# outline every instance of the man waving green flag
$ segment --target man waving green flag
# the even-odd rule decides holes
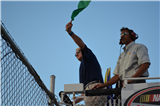
[[[81,0],[78,5],[78,9],[77,9],[72,12],[71,18],[72,22],[76,16],[84,9],[88,6],[91,1],[92,0],[85,1],[87,0]]]

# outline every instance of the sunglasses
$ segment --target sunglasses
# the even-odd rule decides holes
[[[128,32],[123,32],[125,33],[119,34],[122,36],[129,34]]]
[[[78,50],[75,54],[75,57],[79,52],[80,54],[80,50]]]

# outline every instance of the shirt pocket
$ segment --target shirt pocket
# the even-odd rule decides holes
[[[125,59],[123,60],[125,60],[125,64],[126,68],[124,69],[130,70],[128,69],[133,69],[135,66],[136,65],[138,64],[138,59],[135,51],[131,51],[133,52],[128,52],[126,55]],[[134,66],[134,67],[133,68],[133,66]]]

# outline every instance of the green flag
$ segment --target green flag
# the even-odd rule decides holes
[[[72,12],[71,18],[72,22],[76,16],[84,9],[88,6],[91,1],[92,0],[85,1],[87,0],[81,0],[80,2],[79,0],[78,8],[79,9],[77,9]]]

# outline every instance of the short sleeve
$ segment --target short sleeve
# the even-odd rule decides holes
[[[147,47],[141,44],[137,49],[138,65],[140,65],[144,63],[150,63],[149,54],[148,56],[148,51]]]
[[[92,55],[93,54],[91,50],[85,45],[85,46],[84,50],[81,50],[82,54],[84,58],[85,59],[90,58]]]
[[[115,68],[113,74],[115,75],[119,75],[119,66],[120,56],[119,56],[116,67]]]

